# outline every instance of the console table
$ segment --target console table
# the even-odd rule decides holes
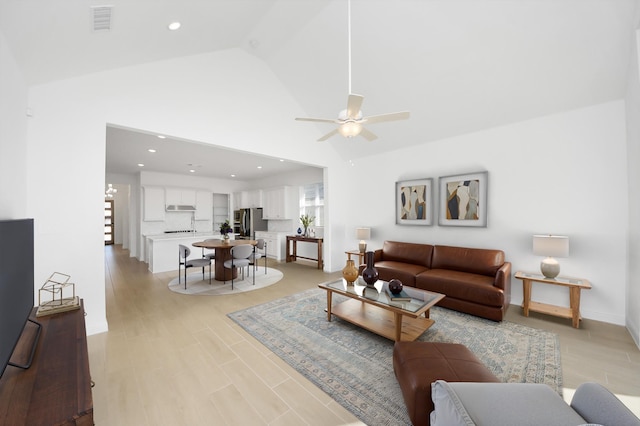
[[[297,258],[312,260],[317,262],[317,269],[323,269],[323,238],[310,237],[298,236],[286,236],[286,262],[296,261]],[[317,244],[317,258],[312,258],[300,256],[297,255],[297,242],[307,242]],[[291,247],[293,251],[291,254]]]
[[[525,316],[529,316],[529,311],[532,311],[555,316],[572,319],[572,324],[574,328],[579,328],[580,318],[580,297],[582,288],[586,290],[591,289],[591,284],[586,279],[564,277],[548,278],[539,274],[525,273],[520,271],[515,273],[515,278],[523,281],[523,312]],[[564,307],[531,301],[532,282],[537,282],[547,284],[568,287],[570,294],[570,307]]]
[[[32,426],[66,425],[93,426],[93,407],[83,304],[80,309],[36,318],[34,309],[30,318],[42,324],[42,328],[31,367],[25,370],[11,366],[7,367],[0,381],[0,425],[13,426],[27,425]],[[36,326],[28,322],[12,357],[13,362],[22,363],[29,353],[35,333]]]

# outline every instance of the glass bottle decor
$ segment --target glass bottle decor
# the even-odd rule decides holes
[[[366,282],[368,286],[373,286],[378,279],[379,278],[379,274],[377,270],[374,266],[374,251],[369,251],[365,253],[366,268],[362,272],[362,279]]]
[[[344,279],[346,280],[348,284],[353,284],[354,281],[357,280],[358,276],[358,270],[355,266],[354,260],[350,259],[348,259],[346,265],[342,270],[342,274]]]

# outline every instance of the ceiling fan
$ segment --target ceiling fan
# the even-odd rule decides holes
[[[295,118],[295,120],[300,121],[322,122],[338,124],[337,128],[322,137],[317,141],[324,141],[337,134],[350,138],[361,135],[369,141],[376,140],[377,136],[362,125],[399,120],[408,119],[411,114],[407,111],[383,114],[365,117],[362,113],[361,107],[364,97],[351,92],[351,9],[349,0],[348,5],[348,78],[349,94],[346,109],[342,110],[336,119],[314,118]]]

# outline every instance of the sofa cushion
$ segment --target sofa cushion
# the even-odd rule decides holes
[[[431,426],[454,426],[458,424],[466,426],[468,417],[477,425],[507,426],[517,425],[522,426],[575,426],[584,424],[585,420],[567,405],[562,398],[547,385],[532,383],[456,383],[438,381],[432,387],[432,396],[435,408],[431,418]],[[450,414],[452,409],[461,409],[459,413],[463,423],[451,423],[457,419]],[[444,411],[440,411],[441,403]]]
[[[491,277],[453,270],[435,269],[431,269],[422,272],[415,277],[415,286],[421,289],[444,294],[449,298],[459,299],[489,306],[501,307],[504,303],[504,294],[502,290],[494,286],[494,277]]]
[[[416,286],[415,279],[416,275],[428,270],[426,267],[419,265],[394,261],[383,260],[383,261],[376,262],[375,267],[379,274],[379,279],[389,282],[392,279],[399,279],[404,285],[414,287]]]
[[[430,266],[433,248],[433,245],[402,242],[388,241],[383,242],[382,255],[382,260],[389,261],[395,261],[409,264],[413,264],[429,268]]]
[[[430,269],[443,269],[454,270],[490,276],[495,276],[498,270],[505,262],[505,256],[503,251],[499,250],[444,246],[437,245],[433,247],[433,254]]]

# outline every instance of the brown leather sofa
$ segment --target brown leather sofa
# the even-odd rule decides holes
[[[447,295],[437,305],[496,321],[502,321],[511,300],[511,263],[505,261],[504,252],[500,250],[458,247],[391,241],[385,241],[382,248],[374,251],[374,265],[379,273],[379,279],[386,281],[396,278],[406,285]],[[360,265],[360,274],[365,266]]]

